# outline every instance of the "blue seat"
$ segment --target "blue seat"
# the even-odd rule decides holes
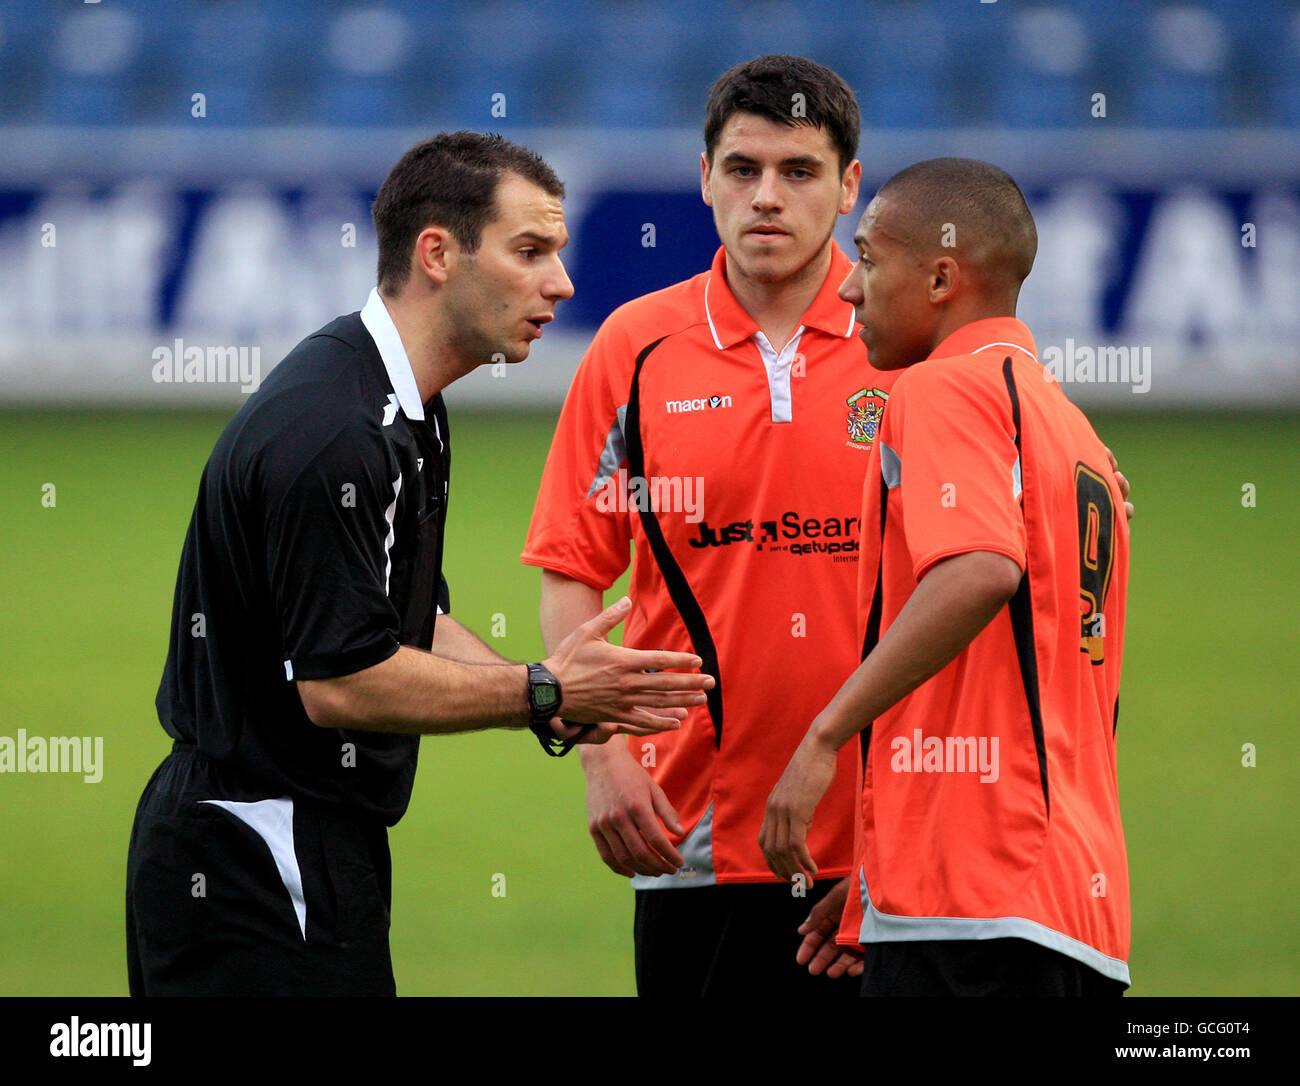
[[[336,73],[322,83],[317,101],[319,123],[359,127],[387,127],[405,122],[405,104],[394,80],[387,78],[344,75]]]
[[[830,65],[855,87],[866,127],[893,128],[928,127],[952,123],[949,96],[953,47],[949,25],[936,6],[929,3],[890,4],[874,0],[866,5],[862,16],[851,15],[828,27],[829,34],[840,41],[840,55]],[[833,45],[825,51],[834,57]]]
[[[1144,40],[1146,47],[1133,61],[1132,90],[1137,122],[1147,127],[1174,128],[1217,127],[1231,123],[1227,77],[1231,67],[1231,37],[1218,9],[1203,7],[1164,7],[1155,13]]]
[[[66,125],[124,125],[132,119],[127,81],[119,77],[79,76],[61,73],[47,83],[40,118],[50,123]]]
[[[868,80],[859,86],[857,94],[865,128],[898,129],[938,127],[951,123],[952,119],[944,89],[935,78],[925,80]]]
[[[193,93],[205,94],[206,122],[218,125],[247,125],[265,123],[271,119],[268,101],[274,81],[281,76],[281,58],[286,55],[280,48],[282,31],[274,13],[264,7],[241,1],[205,6],[184,21],[179,46],[174,46],[177,91],[187,114]]]
[[[14,0],[3,0],[0,4],[0,71],[5,75],[0,81],[0,124],[38,120],[42,107],[44,86],[51,75],[52,63],[48,20],[34,17],[32,5]]]
[[[1168,72],[1154,72],[1139,79],[1135,89],[1135,97],[1138,107],[1137,119],[1144,127],[1167,128],[1197,128],[1225,126],[1229,123],[1225,88],[1217,78],[1206,76],[1173,75]]]
[[[1243,123],[1272,124],[1293,127],[1300,125],[1300,9],[1260,0],[1243,0],[1243,11],[1234,13],[1234,26],[1237,34],[1236,43],[1241,62],[1257,79],[1249,89],[1254,92]]]

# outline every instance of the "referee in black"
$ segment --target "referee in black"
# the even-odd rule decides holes
[[[228,424],[206,464],[180,560],[169,651],[156,702],[160,723],[175,742],[139,801],[129,847],[126,903],[129,982],[132,995],[394,995],[388,939],[391,887],[387,831],[408,807],[420,734],[530,726],[551,754],[625,730],[640,734],[672,727],[712,684],[691,654],[628,651],[604,639],[627,610],[619,603],[582,627],[539,664],[507,662],[451,617],[448,587],[441,573],[450,451],[442,388],[484,363],[522,361],[561,301],[574,292],[558,253],[566,241],[560,180],[538,155],[498,137],[458,131],[417,144],[393,167],[373,206],[379,248],[378,285],[360,312],[338,318],[297,345]]]

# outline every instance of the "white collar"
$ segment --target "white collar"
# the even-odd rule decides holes
[[[377,289],[373,288],[360,314],[361,320],[377,346],[384,366],[400,407],[408,419],[423,421],[425,417],[424,407],[409,359],[397,329]]]

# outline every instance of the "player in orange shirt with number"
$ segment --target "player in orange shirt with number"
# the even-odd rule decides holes
[[[1014,317],[1019,288],[1032,267],[1037,241],[1032,217],[1016,183],[999,168],[971,160],[940,159],[914,165],[885,182],[863,216],[856,238],[860,259],[840,291],[856,308],[874,367],[897,374],[868,467],[863,506],[859,601],[864,661],[815,720],[769,798],[759,844],[772,871],[784,879],[818,873],[806,840],[816,807],[834,775],[838,750],[862,733],[864,776],[858,847],[841,940],[864,945],[864,995],[1113,995],[1127,987],[1130,926],[1127,861],[1117,795],[1115,742],[1129,556],[1124,499],[1104,445],[1038,362],[1031,333]]]

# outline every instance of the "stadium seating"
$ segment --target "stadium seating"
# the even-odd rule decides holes
[[[439,124],[483,110],[486,127],[496,94],[506,94],[507,122],[528,125],[655,127],[698,124],[702,86],[729,64],[763,52],[804,52],[840,70],[860,94],[866,127],[905,129],[969,125],[1063,128],[1087,126],[1091,94],[1104,91],[1114,121],[1147,127],[1206,128],[1248,125],[1300,126],[1300,6],[1293,0],[1238,0],[1228,5],[1196,0],[1052,0],[1030,6],[969,0],[863,0],[851,5],[825,0],[694,3],[689,0],[573,0],[562,5],[503,0],[276,0],[139,0],[131,4],[35,5],[26,0],[0,0],[0,124],[92,125],[184,123],[193,92],[206,94],[209,120],[224,125],[324,124],[394,126]]]

